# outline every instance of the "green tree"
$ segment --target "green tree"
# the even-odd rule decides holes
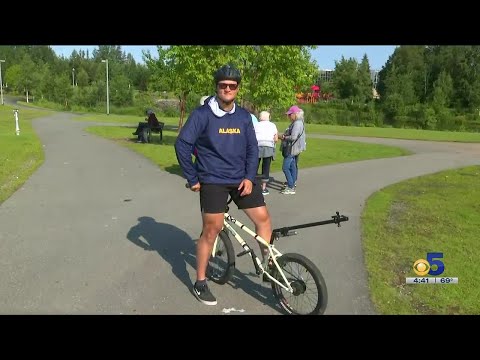
[[[315,83],[315,79],[318,77],[318,71],[316,63],[311,59],[309,50],[315,47],[301,46],[244,46],[239,49],[240,53],[244,55],[246,60],[243,74],[245,80],[242,80],[242,94],[244,98],[254,105],[255,110],[262,109],[287,108],[296,102],[295,93],[296,88],[306,88],[310,91],[310,86]]]
[[[94,49],[92,53],[94,60],[99,61],[103,59],[108,59],[109,61],[116,62],[120,63],[125,61],[126,57],[125,53],[122,51],[121,46],[101,45],[97,48],[99,49]]]
[[[407,73],[401,72],[397,66],[393,64],[390,71],[387,75],[385,81],[385,89],[386,91],[384,95],[383,105],[387,116],[387,121],[394,124],[399,127],[403,126],[405,120],[403,117],[407,115],[408,110],[408,106],[416,104],[418,100],[415,94],[414,83],[411,74]],[[400,122],[394,119],[399,119],[402,117]]]
[[[29,94],[33,89],[35,84],[39,77],[39,75],[36,70],[36,65],[28,54],[25,54],[20,65],[21,70],[20,75],[19,82],[20,88],[22,88],[25,93],[26,97],[26,102],[29,103]]]
[[[316,69],[315,63],[311,61],[307,46],[171,46],[167,48],[158,46],[158,59],[154,59],[147,53],[145,57],[147,66],[152,72],[152,86],[158,90],[172,89],[179,98],[181,112],[178,129],[182,128],[188,94],[210,94],[214,93],[213,73],[222,65],[230,63],[238,67],[242,74],[241,90],[238,97],[240,101],[246,100],[256,108],[270,108],[274,106],[290,106],[295,100],[295,86],[312,84],[315,77]]]
[[[14,91],[19,92],[21,92],[23,88],[21,84],[21,77],[22,69],[20,65],[21,64],[15,64],[8,67],[5,72],[5,78],[4,82],[9,85],[7,86]]]
[[[335,69],[333,77],[333,82],[334,92],[337,97],[341,99],[347,99],[352,102],[359,97],[359,92],[358,94],[359,86],[358,85],[359,81],[357,72],[358,68],[358,62],[353,58],[346,59],[343,55],[340,61],[335,61]]]
[[[66,109],[70,109],[72,104],[69,102],[72,97],[73,93],[73,89],[72,87],[71,80],[67,74],[63,74],[54,78],[54,101],[63,105]]]
[[[39,72],[39,83],[38,87],[39,95],[44,99],[48,100],[53,101],[54,97],[54,87],[55,89],[54,82],[51,80],[55,78],[51,69],[50,64],[46,63],[41,68]]]
[[[370,67],[368,58],[365,53],[358,68],[358,99],[360,103],[367,103],[372,101],[373,95],[373,83],[372,83]]]
[[[127,106],[132,105],[133,101],[133,93],[129,83],[129,79],[123,75],[118,75],[114,77],[113,76],[110,87],[111,95],[111,99],[112,103],[118,106]]]
[[[76,71],[76,83],[79,87],[83,87],[88,86],[89,82],[89,77],[87,72],[84,68],[80,68],[80,69]]]
[[[435,81],[434,86],[432,101],[432,105],[436,111],[437,110],[450,107],[450,103],[453,93],[453,82],[451,77],[446,71],[442,71],[439,76],[437,80]]]

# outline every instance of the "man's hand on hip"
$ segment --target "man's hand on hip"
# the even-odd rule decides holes
[[[238,188],[238,190],[242,190],[243,187],[243,190],[240,195],[241,196],[245,196],[251,194],[253,187],[253,182],[247,179],[244,179],[240,184]]]

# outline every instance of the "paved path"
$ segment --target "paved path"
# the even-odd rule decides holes
[[[248,256],[237,260],[239,270],[232,285],[210,285],[219,302],[217,306],[207,307],[195,300],[190,292],[191,279],[195,277],[194,241],[199,234],[200,222],[197,195],[185,190],[183,180],[179,177],[160,170],[145,158],[110,141],[85,133],[82,129],[88,125],[71,120],[71,115],[60,114],[35,120],[33,125],[44,145],[46,161],[21,188],[0,206],[0,314],[222,314],[230,309],[230,314],[280,314],[269,287],[262,284],[254,274]],[[359,218],[366,198],[382,187],[409,178],[445,169],[480,164],[480,144],[461,144],[327,136],[337,138],[404,146],[416,152],[414,156],[364,161],[301,170],[297,195],[285,197],[272,190],[267,200],[275,227],[328,219],[338,210],[352,219],[339,228],[331,225],[301,230],[298,237],[282,238],[278,244],[279,250],[299,252],[309,257],[321,270],[326,280],[329,291],[327,314],[375,314],[369,298],[362,254]],[[284,175],[276,172],[273,177],[283,182]],[[233,210],[239,219],[245,221],[243,213]]]

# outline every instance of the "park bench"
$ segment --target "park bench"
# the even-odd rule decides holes
[[[159,135],[160,141],[164,140],[163,139],[163,130],[165,123],[163,122],[159,122],[159,126],[150,128],[148,127],[143,130],[147,131],[147,136],[144,138],[146,138],[148,143],[152,142],[151,141],[152,133],[160,134]]]

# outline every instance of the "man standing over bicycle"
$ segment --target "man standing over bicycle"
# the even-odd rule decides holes
[[[214,76],[216,95],[209,100],[207,105],[196,108],[190,115],[176,140],[175,147],[177,159],[190,188],[193,192],[200,192],[200,203],[203,224],[202,233],[197,243],[197,277],[192,291],[198,300],[207,305],[216,305],[217,301],[208,288],[206,277],[208,263],[216,237],[222,229],[228,197],[230,195],[238,208],[243,210],[255,225],[255,232],[269,243],[272,232],[271,219],[264,200],[260,184],[255,183],[258,161],[258,145],[250,113],[238,106],[235,102],[242,76],[237,68],[225,64],[215,72]],[[192,162],[191,149],[194,144],[197,151],[196,167]],[[264,259],[268,254],[268,249],[261,249]]]

